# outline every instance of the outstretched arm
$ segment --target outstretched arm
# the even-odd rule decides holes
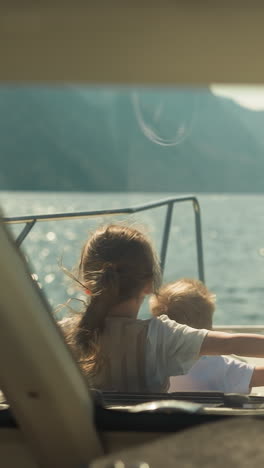
[[[242,356],[255,357],[264,357],[264,336],[255,334],[232,334],[214,331],[209,331],[204,340],[201,347],[200,351],[200,355],[219,355],[223,354],[225,355],[234,354]]]

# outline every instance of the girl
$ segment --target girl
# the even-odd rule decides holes
[[[145,296],[152,293],[157,294],[160,283],[160,271],[157,257],[150,242],[144,234],[135,228],[122,225],[109,225],[97,230],[86,243],[82,251],[78,271],[78,280],[90,298],[84,313],[72,321],[70,327],[65,330],[66,339],[73,349],[83,370],[89,377],[94,387],[107,391],[129,392],[159,392],[168,390],[170,376],[186,374],[200,355],[221,354],[231,354],[264,357],[264,336],[240,334],[235,335],[201,329],[197,330],[175,322],[164,315],[146,320],[138,320],[138,313]]]

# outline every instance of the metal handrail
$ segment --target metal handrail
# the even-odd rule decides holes
[[[244,333],[257,333],[264,332],[264,325],[234,325],[230,324],[232,325],[222,325],[214,326],[213,329],[215,331],[229,332]]]
[[[106,210],[100,210],[69,213],[61,213],[45,215],[33,215],[10,217],[5,217],[1,220],[7,224],[26,224],[16,239],[17,245],[21,245],[24,240],[36,224],[37,222],[66,220],[75,219],[82,219],[100,216],[123,215],[133,214],[167,205],[167,209],[164,226],[160,257],[160,262],[162,270],[164,270],[169,239],[174,204],[178,203],[191,201],[193,205],[195,220],[196,246],[197,255],[198,275],[200,280],[205,282],[204,273],[203,251],[202,242],[201,212],[198,200],[195,196],[184,196],[165,199],[154,202],[127,208]],[[220,325],[214,327],[214,331],[220,331],[242,333],[259,333],[264,332],[264,325]]]
[[[173,197],[142,205],[120,209],[102,210],[68,213],[63,213],[25,216],[5,217],[2,219],[5,224],[26,224],[16,239],[17,245],[20,246],[37,222],[52,221],[75,219],[82,219],[100,216],[123,215],[133,214],[152,209],[164,206],[167,206],[167,210],[164,224],[160,258],[160,263],[162,271],[163,271],[165,267],[166,257],[169,240],[171,225],[174,204],[185,202],[192,202],[194,211],[195,219],[196,248],[197,256],[198,278],[205,283],[203,255],[201,217],[201,212],[198,200],[195,196],[189,195],[190,196]]]

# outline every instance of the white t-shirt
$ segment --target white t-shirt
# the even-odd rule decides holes
[[[203,341],[209,330],[197,330],[169,319],[167,315],[162,315],[158,317],[152,317],[149,321],[147,336],[146,351],[146,378],[148,387],[152,392],[159,391],[166,379],[173,375],[179,375],[186,374],[197,360],[199,356],[200,349]],[[74,318],[67,318],[58,323],[65,329],[72,325]]]
[[[202,329],[197,330],[169,319],[167,315],[162,315],[158,317],[153,317],[150,321],[147,337],[146,356],[146,377],[148,386],[153,392],[159,389],[165,379],[171,376],[186,374],[197,360],[199,356],[200,349],[203,341],[209,330]]]
[[[186,391],[215,391],[229,393],[250,393],[250,383],[254,369],[254,368],[247,363],[227,356],[202,356],[193,366],[187,375],[177,376],[171,377],[169,392]]]

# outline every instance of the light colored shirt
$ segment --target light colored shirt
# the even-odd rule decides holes
[[[171,377],[169,392],[186,391],[215,391],[227,393],[250,393],[250,383],[254,369],[255,368],[243,361],[226,356],[202,356],[193,366],[187,375]]]
[[[166,391],[168,388],[169,378],[173,375],[179,375],[187,373],[199,357],[200,349],[208,330],[197,330],[181,324],[169,319],[167,315],[162,315],[158,317],[153,317],[149,320],[139,320],[135,319],[110,317],[106,318],[104,333],[108,345],[107,358],[116,362],[110,363],[107,367],[111,368],[119,366],[118,378],[114,379],[113,386],[120,382],[120,376],[125,374],[127,383],[132,379],[134,375],[140,374],[139,369],[143,363],[143,373],[145,369],[145,375],[146,387],[152,392]],[[132,332],[138,335],[147,326],[145,341],[145,346],[138,347],[135,343],[140,343],[139,336],[130,337]],[[65,319],[60,322],[61,327],[65,330],[75,322],[76,318]],[[133,385],[130,384],[128,390],[133,391]]]
[[[163,382],[170,376],[186,374],[198,359],[202,343],[209,330],[202,329],[197,330],[169,319],[167,315],[160,315],[162,316],[152,318],[149,324],[147,337],[146,356],[146,375],[148,386],[153,392],[158,390]]]

